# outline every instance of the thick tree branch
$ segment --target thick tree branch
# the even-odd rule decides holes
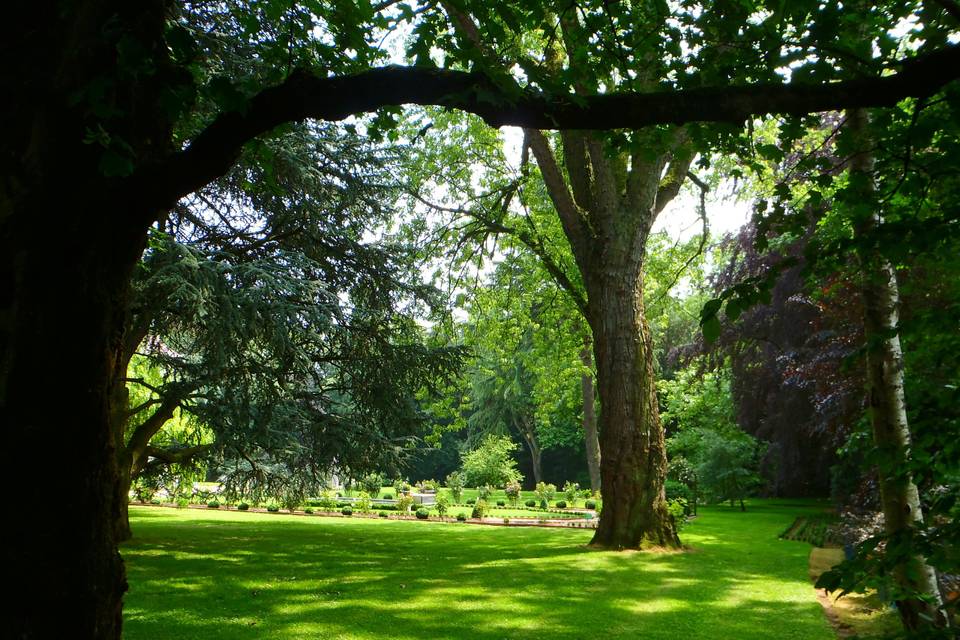
[[[126,446],[126,451],[132,464],[137,467],[142,466],[141,461],[152,437],[172,418],[175,411],[180,405],[181,399],[178,394],[172,394],[165,398],[158,408],[147,418],[136,427]]]
[[[593,235],[585,219],[582,211],[575,202],[564,180],[549,143],[543,133],[536,129],[525,129],[524,133],[537,161],[549,196],[560,219],[566,235],[570,242],[577,262],[581,264],[589,256],[586,243]]]
[[[160,209],[170,209],[178,199],[194,191],[226,172],[246,142],[284,123],[310,118],[332,121],[390,106],[409,104],[443,106],[477,114],[492,126],[516,126],[540,129],[635,129],[650,125],[709,121],[740,123],[747,118],[768,113],[800,114],[845,108],[891,106],[905,97],[930,95],[960,75],[960,46],[951,46],[932,53],[902,61],[897,74],[816,85],[798,83],[716,87],[643,93],[616,93],[592,96],[547,95],[533,90],[498,86],[483,74],[430,68],[390,66],[342,77],[321,77],[304,70],[295,71],[280,85],[268,88],[251,98],[245,110],[222,113],[183,150],[161,163],[143,167],[124,182],[126,188],[121,195],[133,202],[148,202]]]

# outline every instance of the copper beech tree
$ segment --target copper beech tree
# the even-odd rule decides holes
[[[438,105],[476,113],[492,126],[512,125],[541,130],[628,129],[695,122],[741,123],[756,115],[892,105],[906,96],[930,95],[960,74],[960,51],[952,45],[933,47],[855,77],[775,78],[696,73],[696,56],[723,53],[712,45],[692,50],[688,77],[610,92],[602,83],[576,94],[537,81],[523,82],[479,69],[382,66],[376,46],[366,40],[396,24],[394,3],[344,9],[339,3],[223,2],[210,5],[158,0],[135,2],[76,0],[72,2],[19,4],[8,9],[1,72],[8,98],[1,104],[4,132],[0,146],[0,418],[9,455],[3,474],[25,509],[7,529],[3,563],[15,589],[8,598],[7,633],[12,637],[119,638],[125,575],[113,525],[118,512],[116,439],[111,427],[114,412],[125,408],[119,382],[131,274],[145,247],[149,227],[183,198],[226,172],[246,144],[284,124],[305,119],[335,120],[404,104]],[[603,434],[608,448],[622,441],[638,475],[657,465],[655,424],[642,413],[651,407],[652,391],[615,377],[644,367],[636,303],[636,236],[622,231],[614,212],[620,211],[618,176],[593,162],[597,210],[609,217],[582,236],[581,261],[609,260],[626,271],[598,269],[589,287],[598,301],[590,322],[608,344],[595,344],[604,412],[617,416],[621,431]],[[642,184],[629,196],[655,207],[661,186]],[[612,544],[632,542],[618,533],[632,527],[608,519],[602,526]],[[432,43],[447,52],[452,63],[466,59],[448,37]],[[608,517],[643,518],[644,510],[626,502]],[[600,153],[588,136],[583,148],[569,145],[577,159]],[[777,53],[784,42],[775,38],[756,43],[757,51]],[[583,3],[590,14],[605,17],[615,4]],[[579,213],[569,224],[591,225],[575,199],[565,210]],[[524,3],[490,3],[505,18]],[[403,19],[431,20],[435,9],[427,6]],[[225,42],[246,49],[227,61]],[[604,491],[617,493],[620,480],[604,478]],[[616,450],[604,450],[605,464],[616,466]],[[629,491],[660,491],[631,482]],[[804,19],[817,26],[817,7]],[[640,69],[651,60],[625,60]],[[546,17],[523,13],[540,25]],[[545,158],[545,143],[533,142]]]

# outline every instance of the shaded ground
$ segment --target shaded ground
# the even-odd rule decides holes
[[[683,540],[694,549],[682,554],[618,553],[586,550],[591,532],[584,530],[484,527],[447,523],[311,518],[229,512],[132,508],[134,539],[122,549],[128,564],[130,588],[125,607],[125,638],[481,638],[764,638],[817,640],[835,638],[807,579],[809,545],[777,538],[796,515],[811,507],[801,503],[767,502],[753,505],[744,513],[723,507],[702,509],[700,517],[683,531]]]
[[[874,593],[862,594],[852,593],[840,598],[821,589],[817,589],[817,597],[840,638],[849,638],[894,637],[901,628],[899,619],[894,610],[884,605]],[[811,550],[809,560],[811,581],[815,582],[823,572],[840,563],[844,558],[844,550],[837,548],[822,548],[816,547]]]

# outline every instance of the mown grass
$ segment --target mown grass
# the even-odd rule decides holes
[[[776,538],[805,505],[769,502],[751,505],[746,513],[724,507],[704,508],[701,516],[684,530],[683,540],[693,548],[685,553],[603,552],[586,548],[591,532],[585,530],[487,527],[451,523],[310,517],[134,507],[130,510],[135,538],[123,547],[130,587],[125,606],[125,638],[317,638],[332,639],[405,638],[730,638],[825,639],[834,637],[807,580],[809,545]]]

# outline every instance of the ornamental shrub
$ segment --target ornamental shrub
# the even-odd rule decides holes
[[[359,493],[358,498],[354,504],[359,512],[363,514],[369,514],[371,510],[371,496],[365,490]]]
[[[515,507],[519,500],[521,493],[521,486],[519,482],[510,482],[505,485],[504,491],[511,505]]]
[[[312,515],[314,512],[315,511],[311,508],[308,507],[304,509],[304,513],[308,515]]]
[[[504,507],[506,506],[506,502],[503,500],[498,500],[497,499],[496,504],[498,507]]]
[[[360,483],[366,493],[367,493],[369,497],[377,498],[381,492],[384,481],[384,479],[382,475],[378,473],[372,473],[363,478]]]
[[[466,513],[461,512],[456,515],[456,520],[460,522],[465,522],[467,519]]]
[[[592,500],[586,500],[585,504],[585,508],[590,509],[596,509],[596,503],[595,501],[591,499]]]
[[[478,500],[473,507],[471,515],[471,518],[478,519],[482,519],[488,511],[488,506],[486,502],[482,500]]]
[[[389,493],[385,493],[383,496],[383,499],[390,500],[394,499],[393,498],[393,494]]]
[[[413,498],[406,494],[400,494],[397,499],[396,508],[399,512],[404,513],[408,512],[410,508],[413,504]]]
[[[686,499],[682,498],[667,501],[667,509],[673,520],[678,534],[683,528],[687,521],[686,516],[688,508],[688,503]]]
[[[556,502],[555,506],[557,507],[555,508],[563,509],[567,507],[567,505],[566,501],[562,500]]]
[[[439,516],[443,519],[444,515],[447,513],[450,501],[450,498],[444,493],[438,493],[435,506]]]
[[[415,513],[417,519],[425,520],[429,518],[429,512],[426,508],[420,507],[422,508],[417,509],[416,514]]]
[[[389,514],[384,511],[380,511],[378,515],[379,515],[380,518],[388,518],[389,516]]]
[[[472,498],[470,500],[469,498],[466,502],[467,505],[472,505],[476,504],[477,500],[478,499]]]
[[[341,514],[345,516],[352,516],[353,510],[351,507],[348,506],[341,509]]]
[[[279,505],[273,504],[268,504],[266,508],[268,512],[272,513],[276,513],[279,512]]]
[[[243,511],[247,511],[250,507],[250,505],[244,502],[241,502],[237,507],[238,510]]]
[[[219,501],[213,500],[207,503],[207,507],[211,509],[219,509],[220,505]]]
[[[446,486],[449,490],[454,503],[460,503],[462,499],[465,482],[464,475],[459,472],[453,472],[447,476],[445,480]]]
[[[580,492],[580,488],[578,483],[567,481],[563,487],[563,491],[566,498],[566,501],[570,503],[571,507],[576,507],[576,500]]]
[[[525,502],[525,506],[529,508],[535,508],[537,504],[535,500],[531,499],[530,499]]]
[[[331,490],[323,490],[321,494],[316,506],[325,511],[335,511],[337,507],[336,495],[335,497]]]
[[[494,488],[490,484],[478,487],[478,498],[487,502],[494,492]]]

